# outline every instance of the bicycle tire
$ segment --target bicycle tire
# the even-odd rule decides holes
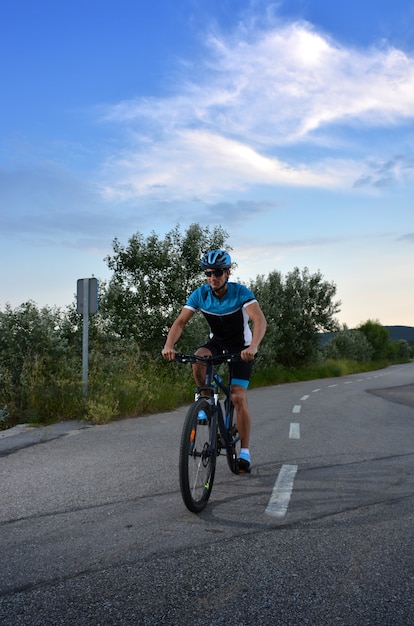
[[[180,488],[183,500],[186,506],[191,512],[198,513],[204,509],[211,494],[215,475],[217,451],[217,419],[212,414],[212,408],[205,398],[201,398],[193,403],[188,411],[184,422],[180,446],[179,467]],[[207,417],[206,424],[200,424],[198,418],[199,410],[205,410]]]

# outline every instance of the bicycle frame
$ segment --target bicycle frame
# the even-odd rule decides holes
[[[234,409],[231,397],[231,391],[230,387],[231,379],[231,362],[241,356],[238,354],[225,354],[214,357],[200,357],[196,355],[187,355],[177,354],[176,359],[182,362],[189,362],[194,363],[198,361],[206,363],[205,385],[201,387],[197,387],[195,391],[195,401],[204,396],[202,392],[207,392],[207,399],[213,398],[213,403],[217,410],[212,417],[218,416],[218,430],[224,442],[226,450],[231,444],[235,445],[240,438],[236,438],[230,444],[228,429],[230,425],[231,413]],[[220,375],[216,372],[214,367],[215,361],[228,363],[229,369],[229,386],[224,382]],[[220,389],[225,396],[224,404],[225,412],[223,413],[222,405],[220,401]],[[212,446],[215,442],[211,441]]]
[[[205,385],[196,388],[194,402],[190,405],[185,419],[181,438],[179,466],[180,486],[184,502],[190,511],[198,513],[204,509],[210,496],[214,480],[216,465],[216,459],[222,449],[226,450],[228,466],[233,473],[239,474],[236,446],[240,441],[236,425],[232,423],[234,408],[231,398],[231,362],[241,356],[232,354],[204,357],[194,355],[176,354],[176,361],[183,363],[189,363],[204,362],[206,366],[205,379]],[[215,370],[214,365],[220,362],[227,362],[229,366],[229,384],[227,385]],[[225,415],[220,400],[220,391],[225,394]]]

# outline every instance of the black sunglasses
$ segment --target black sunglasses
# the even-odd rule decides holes
[[[207,270],[205,271],[205,275],[206,277],[210,277],[214,276],[216,277],[220,277],[224,274],[224,270],[222,269],[218,269],[214,270]]]

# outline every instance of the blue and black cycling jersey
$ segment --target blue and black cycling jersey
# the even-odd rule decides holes
[[[194,311],[200,310],[210,326],[210,337],[227,346],[247,346],[251,344],[252,334],[248,322],[249,317],[245,308],[257,301],[253,293],[246,287],[238,283],[228,282],[225,294],[220,298],[216,296],[209,285],[205,284],[198,288],[190,295],[184,307]]]

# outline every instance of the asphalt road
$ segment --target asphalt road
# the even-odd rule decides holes
[[[9,626],[56,625],[96,626],[172,624],[213,625],[414,626],[414,363],[367,374],[250,390],[249,400],[254,419],[252,451],[253,469],[251,475],[235,476],[229,472],[225,458],[220,456],[211,499],[205,511],[196,517],[183,506],[178,485],[177,465],[180,434],[186,409],[94,427],[75,422],[44,428],[0,433],[0,624]]]

